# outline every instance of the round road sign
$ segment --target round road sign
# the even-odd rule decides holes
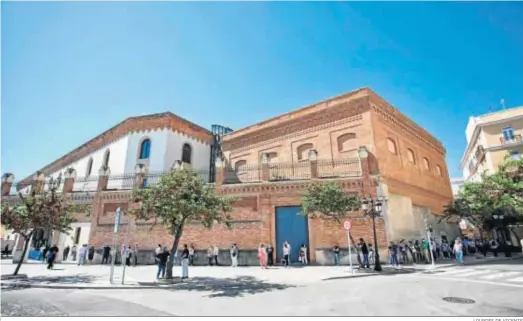
[[[352,225],[350,220],[345,220],[343,224],[344,229],[348,231],[349,230],[351,229]]]

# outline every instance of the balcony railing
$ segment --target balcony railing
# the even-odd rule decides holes
[[[501,137],[500,140],[501,144],[504,145],[510,144],[521,143],[523,142],[522,137],[522,135],[518,134],[513,136],[506,139],[505,137]]]
[[[348,159],[328,160],[306,161],[295,163],[248,164],[235,169],[228,167],[216,169],[216,184],[233,184],[301,180],[354,177],[363,175],[359,158]],[[96,192],[99,188],[107,191],[122,190],[130,190],[138,186],[141,182],[145,188],[158,184],[163,176],[167,175],[170,171],[159,171],[142,174],[141,178],[135,173],[114,174],[107,176],[93,176],[70,178],[73,182],[62,179],[58,192],[62,192],[67,187],[66,193],[81,194]],[[209,169],[198,170],[192,169],[192,174],[201,177],[206,183],[211,181]],[[16,194],[15,183],[9,194]],[[26,193],[30,191],[32,184],[28,183],[25,187],[28,187]],[[44,189],[47,190],[49,186],[46,179]]]

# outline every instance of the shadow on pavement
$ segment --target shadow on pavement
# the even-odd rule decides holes
[[[190,279],[186,282],[177,284],[171,288],[165,289],[170,291],[177,290],[212,292],[207,296],[211,298],[220,297],[241,297],[247,294],[256,294],[278,290],[282,290],[296,286],[284,284],[268,283],[251,276],[240,276],[233,278],[223,278],[201,277],[197,277]]]
[[[39,276],[22,279],[18,279],[16,282],[10,283],[11,282],[2,283],[2,291],[6,291],[19,290],[31,287],[33,284],[37,285],[41,285],[43,284],[47,285],[54,284],[52,285],[75,284],[80,285],[85,284],[89,284],[95,281],[96,277],[91,275],[85,274],[77,274],[79,275],[57,276]]]
[[[360,272],[353,275],[351,275],[332,277],[322,279],[322,281],[326,281],[344,279],[349,279],[366,277],[377,276],[390,276],[415,273],[420,271],[413,268],[406,268],[402,269],[385,269],[381,272],[378,272],[370,271],[366,273],[364,272]]]

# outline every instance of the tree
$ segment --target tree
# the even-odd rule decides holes
[[[317,183],[309,185],[308,189],[302,198],[302,207],[301,214],[312,219],[320,218],[321,219],[333,221],[341,225],[343,219],[347,217],[347,212],[355,211],[360,209],[360,200],[358,196],[345,193],[339,185],[333,182],[328,182],[326,183]],[[360,249],[356,247],[358,263],[361,267]],[[356,244],[350,232],[349,234],[352,244]]]
[[[464,219],[474,225],[479,231],[482,238],[483,232],[491,229],[495,227],[495,223],[492,218],[493,214],[503,214],[504,220],[504,226],[510,224],[514,224],[523,220],[523,159],[514,160],[506,158],[504,162],[500,165],[497,172],[491,175],[483,174],[480,182],[469,182],[465,183],[457,198],[449,203],[444,210],[443,216],[440,220]],[[513,228],[510,228],[511,231],[518,237]]]
[[[21,258],[13,274],[17,275],[25,258],[31,238],[36,231],[41,229],[61,232],[66,233],[70,230],[70,224],[75,221],[73,215],[75,212],[83,210],[81,206],[76,206],[67,196],[58,192],[61,182],[61,175],[56,179],[51,179],[48,184],[48,188],[40,192],[37,188],[32,188],[28,195],[23,195],[20,191],[17,202],[9,202],[3,201],[1,205],[1,224],[19,234],[24,240],[24,246]]]
[[[206,183],[202,178],[183,168],[173,170],[161,177],[159,183],[149,188],[137,188],[133,190],[132,197],[135,203],[128,211],[136,219],[149,220],[155,218],[154,222],[158,221],[165,226],[174,238],[171,250],[171,255],[175,254],[178,249],[179,242],[183,234],[184,227],[190,222],[198,222],[210,230],[215,223],[224,224],[230,229],[232,204],[237,199],[230,197],[225,197],[217,193],[214,186]],[[172,257],[167,263],[167,278],[172,279]]]

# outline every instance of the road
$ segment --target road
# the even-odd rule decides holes
[[[175,289],[105,290],[94,290],[22,289],[2,290],[2,314],[17,316],[67,315],[72,316],[166,316],[170,315],[189,316],[403,316],[523,316],[521,301],[523,285],[519,278],[523,277],[523,259],[510,261],[444,269],[440,272],[431,274],[420,272],[414,273],[351,278],[342,277],[292,285],[260,281],[251,276],[217,280],[200,278]],[[474,300],[472,304],[451,303],[444,301],[445,296]],[[275,271],[267,270],[262,273],[272,273]]]

